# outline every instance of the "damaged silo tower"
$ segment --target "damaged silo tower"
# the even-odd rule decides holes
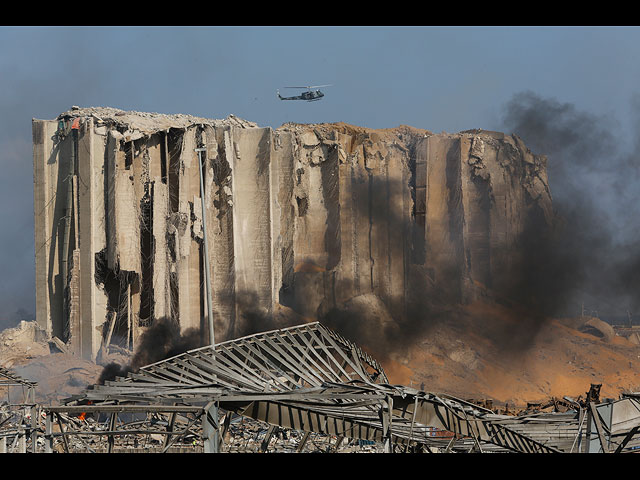
[[[434,295],[455,302],[467,302],[509,283],[509,270],[518,269],[518,259],[527,253],[521,246],[522,234],[533,217],[542,228],[554,222],[545,157],[531,153],[517,136],[479,130],[437,134],[407,126],[376,130],[344,124],[286,124],[274,130],[231,116],[224,120],[120,111],[107,108],[75,108],[50,121],[33,120],[36,277],[36,320],[78,354],[94,360],[106,344],[133,348],[142,332],[156,319],[169,318],[183,329],[197,328],[205,344],[209,338],[204,268],[203,218],[206,224],[216,342],[283,325],[266,324],[283,304],[307,320],[317,319],[354,299],[366,297],[368,306],[385,305],[397,319],[419,310],[413,307]],[[200,193],[199,153],[204,149],[204,213]],[[385,316],[370,312],[366,322],[375,322]]]
[[[257,292],[263,306],[274,300],[271,275],[272,244],[269,189],[260,184],[272,181],[270,155],[271,130],[231,116],[225,120],[212,120],[182,115],[163,115],[125,112],[108,108],[72,109],[53,121],[33,120],[37,321],[55,336],[68,343],[72,351],[94,360],[104,343],[116,340],[120,345],[131,348],[142,331],[155,318],[167,317],[179,322],[181,329],[198,327],[206,340],[208,333],[202,257],[202,218],[197,147],[207,148],[204,176],[208,220],[216,332],[223,340],[234,324],[235,290]],[[232,182],[242,183],[247,194],[233,202]],[[234,209],[242,213],[243,222],[234,226]],[[233,235],[234,230],[245,235]]]

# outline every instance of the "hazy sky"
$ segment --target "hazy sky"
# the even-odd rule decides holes
[[[640,27],[222,27],[0,27],[0,197],[0,328],[34,313],[33,171],[31,135],[31,118],[52,119],[72,106],[104,106],[140,111],[189,114],[211,118],[223,118],[232,114],[275,129],[283,123],[345,122],[370,128],[387,128],[405,124],[438,132],[453,132],[473,128],[504,130],[504,106],[516,95],[526,91],[606,120],[622,140],[636,141],[631,100],[637,94],[640,75]],[[332,84],[320,102],[280,102],[275,92],[286,85]]]

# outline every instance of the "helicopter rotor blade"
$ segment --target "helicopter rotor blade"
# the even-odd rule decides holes
[[[332,84],[326,84],[328,85],[309,86],[287,86],[282,88],[290,88],[305,89],[309,89],[325,87],[332,86]]]

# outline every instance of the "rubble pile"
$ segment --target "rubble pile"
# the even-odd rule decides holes
[[[333,435],[326,435],[315,433],[306,434],[300,431],[272,427],[268,424],[245,417],[235,417],[230,423],[229,432],[223,443],[222,451],[230,453],[253,453],[257,452],[276,453],[382,453],[382,445],[378,442],[349,439],[342,439]]]
[[[22,363],[26,360],[49,354],[50,349],[47,332],[35,322],[21,321],[18,326],[0,331],[0,367],[8,368],[12,367],[15,363]]]

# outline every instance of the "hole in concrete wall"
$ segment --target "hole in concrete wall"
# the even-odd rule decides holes
[[[140,326],[150,326],[154,314],[153,307],[153,230],[152,232],[153,213],[152,204],[149,193],[150,184],[145,184],[145,195],[141,201],[140,247],[141,249],[141,266],[142,270],[141,274],[140,311]]]
[[[183,130],[177,129],[170,129],[167,135],[167,149],[169,157],[168,162],[168,174],[169,196],[169,207],[171,212],[179,212],[179,181],[181,170],[181,164],[180,157],[182,149],[183,134]]]
[[[96,284],[102,286],[107,296],[107,320],[102,327],[102,336],[103,340],[107,339],[112,322],[114,322],[110,343],[127,349],[131,326],[128,319],[133,318],[133,312],[129,312],[130,295],[139,290],[136,272],[119,271],[115,272],[108,268],[106,248],[95,254],[95,272],[94,279]]]
[[[217,217],[220,219],[224,217],[227,212],[231,213],[229,192],[231,192],[231,176],[232,172],[228,162],[227,162],[224,150],[220,145],[219,147],[217,160],[212,162],[213,178],[214,184],[217,188],[217,192],[214,192],[213,203],[218,210]]]
[[[296,196],[296,200],[298,209],[298,216],[302,217],[303,216],[307,213],[308,207],[308,199],[305,197],[300,197]]]
[[[124,142],[125,154],[125,169],[129,170],[133,162],[134,156],[134,142],[132,141],[130,142]]]
[[[175,321],[179,321],[179,313],[178,304],[179,294],[178,279],[177,272],[171,272],[169,276],[170,303],[171,319]]]
[[[168,145],[167,136],[168,138],[167,132],[160,135],[160,140],[161,160],[160,164],[161,170],[161,176],[162,182],[166,184],[168,180]]]

